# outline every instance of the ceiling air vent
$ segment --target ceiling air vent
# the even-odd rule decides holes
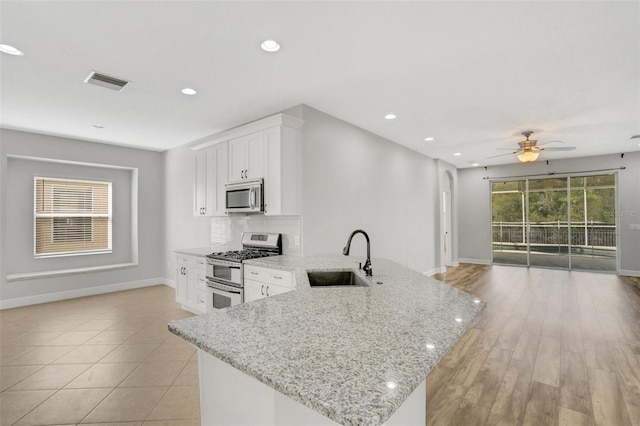
[[[83,81],[86,83],[95,85],[103,87],[109,89],[117,91],[121,91],[129,82],[129,81],[124,80],[99,73],[95,71],[91,71],[87,78]]]

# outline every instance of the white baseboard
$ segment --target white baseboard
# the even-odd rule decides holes
[[[163,284],[171,287],[175,287],[174,281],[164,278],[157,278],[105,285],[101,286],[84,288],[65,291],[1,300],[0,301],[0,310],[45,303],[75,298],[108,293]]]
[[[618,273],[619,275],[636,277],[640,277],[640,271],[632,270],[619,270]]]
[[[479,264],[484,265],[491,265],[492,263],[490,260],[478,259],[459,258],[457,262],[462,263]]]
[[[439,268],[434,268],[430,270],[423,272],[423,275],[430,276],[432,276],[439,273],[443,273],[446,272],[446,267],[437,267]]]

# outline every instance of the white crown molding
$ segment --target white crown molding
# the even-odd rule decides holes
[[[284,114],[277,114],[231,129],[222,132],[196,141],[190,148],[195,151],[236,138],[277,126],[285,126],[297,129],[301,127],[305,122],[304,120]]]

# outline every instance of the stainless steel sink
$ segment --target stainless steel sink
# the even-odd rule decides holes
[[[354,272],[347,270],[336,270],[334,271],[307,271],[310,284],[313,287],[354,286],[368,286],[368,283]]]

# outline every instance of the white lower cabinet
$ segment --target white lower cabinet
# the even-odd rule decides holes
[[[287,292],[293,290],[295,282],[294,276],[292,271],[286,271],[250,265],[244,265],[244,301],[247,302]]]
[[[198,314],[206,312],[206,262],[205,257],[193,256],[178,254],[177,259],[176,300],[177,302],[181,303],[183,309]]]

